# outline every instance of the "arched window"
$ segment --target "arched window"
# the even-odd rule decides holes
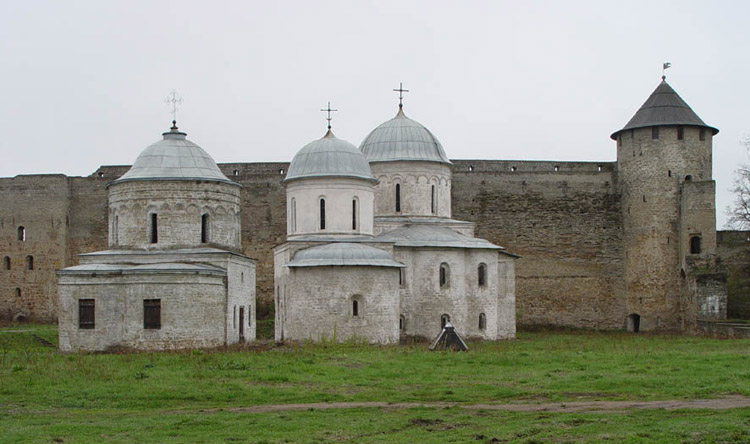
[[[326,203],[324,198],[320,198],[320,229],[323,230],[326,228]]]
[[[395,186],[395,211],[400,213],[401,209],[401,189],[400,184],[397,183]]]
[[[114,217],[113,231],[113,235],[114,243],[117,244],[119,243],[119,237],[118,233],[119,229],[119,216],[116,214]]]
[[[20,241],[25,241],[26,239],[26,231],[25,227],[21,226],[19,226],[17,230],[17,240]]]
[[[291,229],[292,233],[296,232],[296,199],[292,197],[291,202],[291,212],[290,216],[291,224]]]
[[[700,254],[701,252],[701,237],[699,236],[691,236],[690,239],[690,254]]]
[[[478,326],[480,330],[485,330],[486,328],[486,316],[484,313],[480,313],[479,317],[479,321]]]
[[[688,182],[692,181],[692,176],[690,175],[686,175],[685,177],[685,181]]]
[[[447,263],[442,263],[440,264],[439,275],[439,279],[440,287],[444,287],[448,285],[449,283],[449,267]]]
[[[354,295],[351,299],[351,316],[357,318],[363,317],[364,309],[363,301],[362,296],[358,295]]]
[[[158,217],[156,213],[151,213],[150,218],[150,243],[155,244],[158,242]]]
[[[34,261],[33,256],[29,255],[26,258],[26,268],[29,270],[33,270],[34,268]]]
[[[358,229],[358,224],[357,215],[358,209],[357,200],[356,198],[352,200],[352,227],[353,231]]]
[[[209,241],[209,215],[210,214],[206,213],[201,216],[201,243],[208,243]]]
[[[433,183],[433,185],[431,185],[431,213],[434,214],[436,213],[436,187]]]
[[[402,331],[405,329],[405,319],[404,315],[400,315],[399,318],[399,330]]]
[[[448,314],[445,314],[441,315],[441,328],[444,328],[449,321],[450,323],[450,317]]]
[[[481,287],[486,286],[486,273],[487,269],[486,264],[482,263],[478,265],[478,285]]]
[[[11,261],[10,257],[6,256],[4,258],[3,264],[3,268],[6,270],[11,270]]]

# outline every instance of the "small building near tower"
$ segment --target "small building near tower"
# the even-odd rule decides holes
[[[119,347],[146,350],[158,350],[222,346],[255,338],[255,261],[240,254],[240,186],[223,175],[212,158],[174,125],[161,139],[144,150],[127,173],[109,184],[109,250],[79,255],[79,265],[58,270],[59,306],[59,346],[62,351],[88,350],[101,351]]]

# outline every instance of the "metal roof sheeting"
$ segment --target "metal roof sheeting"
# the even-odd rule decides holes
[[[702,120],[665,80],[662,81],[641,107],[624,127],[611,135],[611,139],[616,139],[619,133],[626,130],[653,126],[676,125],[696,126],[708,128],[713,131],[714,135],[718,133],[718,129],[706,125]]]
[[[372,181],[376,181],[371,171],[369,164],[363,154],[353,145],[346,141],[339,139],[329,130],[324,137],[307,144],[296,154],[289,166],[285,181],[304,178],[317,177],[346,177],[366,179]]]
[[[112,184],[121,182],[139,180],[200,180],[226,182],[234,184],[220,170],[210,155],[198,145],[186,139],[186,133],[178,132],[176,128],[169,132],[163,133],[163,139],[149,146],[143,150],[129,170]]]
[[[405,116],[401,107],[396,116],[392,119],[375,128],[364,140],[360,146],[360,150],[364,153],[368,161],[372,162],[393,161],[405,160],[410,161],[425,161],[451,164],[439,141],[429,130],[419,123]]]
[[[501,250],[505,248],[493,244],[483,239],[469,237],[461,234],[449,228],[425,225],[408,225],[397,229],[383,233],[375,238],[379,240],[393,241],[396,247],[427,247],[450,248],[461,248],[484,249]]]
[[[330,266],[360,266],[391,267],[402,268],[404,265],[394,260],[389,252],[367,245],[344,242],[339,242],[317,246],[298,251],[295,255],[292,261],[286,264],[287,267],[307,267]]]
[[[59,270],[57,274],[126,274],[149,273],[202,273],[226,275],[226,270],[212,266],[200,264],[176,263],[156,263],[154,264],[131,265],[109,264],[87,264],[70,267]]]

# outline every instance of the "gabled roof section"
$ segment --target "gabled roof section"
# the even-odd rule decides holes
[[[715,136],[719,130],[704,123],[702,120],[665,80],[661,82],[641,107],[630,120],[621,130],[615,132],[610,136],[613,140],[617,139],[618,134],[626,130],[655,126],[680,125],[704,127],[710,129]]]

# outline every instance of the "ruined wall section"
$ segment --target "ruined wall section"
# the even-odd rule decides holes
[[[750,319],[750,231],[717,231],[717,250],[721,265],[727,272],[727,290],[728,294],[727,317],[731,319]]]
[[[615,164],[611,162],[560,162],[453,160],[453,218],[476,222],[476,236],[502,246],[521,257],[516,263],[516,305],[519,325],[554,325],[602,329],[623,328],[625,313],[623,301],[622,242],[620,197],[616,190]]]
[[[55,322],[57,313],[56,280],[55,270],[67,265],[69,209],[69,195],[68,180],[63,174],[48,175],[26,175],[0,179],[0,194],[2,201],[0,208],[0,320],[32,320],[42,322]],[[18,227],[23,227],[21,235]]]

